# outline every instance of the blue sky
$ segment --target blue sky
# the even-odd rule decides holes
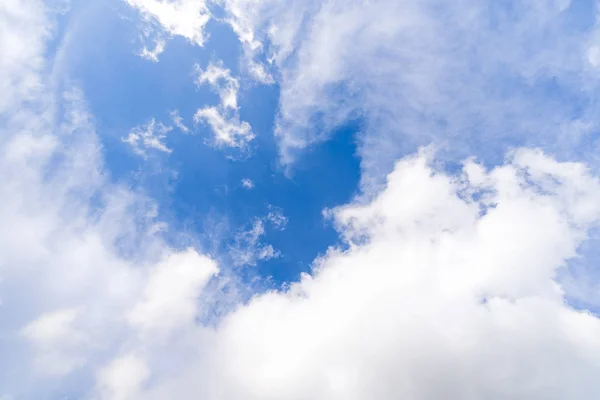
[[[199,126],[188,135],[176,129],[164,140],[172,154],[152,153],[148,159],[140,158],[122,140],[133,127],[146,124],[152,119],[169,124],[171,110],[177,110],[186,125],[191,125],[194,111],[202,105],[218,102],[218,96],[206,86],[198,87],[193,84],[193,64],[204,66],[211,61],[222,60],[235,76],[239,71],[241,45],[235,34],[223,22],[211,22],[205,27],[210,39],[202,49],[176,36],[156,64],[139,56],[139,26],[131,22],[140,19],[134,10],[119,2],[97,3],[73,3],[70,21],[75,26],[70,33],[74,38],[67,48],[70,76],[84,90],[105,150],[107,167],[112,179],[123,182],[159,200],[159,212],[175,232],[170,239],[175,246],[200,245],[219,257],[225,257],[237,231],[248,229],[256,218],[268,214],[270,206],[280,209],[288,220],[284,231],[267,229],[264,239],[282,254],[275,259],[258,261],[250,274],[273,280],[276,285],[298,279],[300,272],[308,272],[313,259],[339,241],[331,223],[323,219],[322,210],[346,203],[356,191],[360,171],[355,142],[356,122],[337,128],[334,139],[310,149],[290,169],[282,166],[273,132],[279,97],[277,85],[262,85],[246,80],[239,93],[240,117],[249,122],[257,137],[246,152],[208,146],[209,129]],[[250,191],[242,186],[242,179],[250,179],[255,185]],[[89,47],[90,37],[101,38]],[[214,233],[218,236],[216,244],[209,237]]]
[[[600,275],[597,268],[600,218],[600,120],[597,111],[600,89],[600,4],[593,0],[547,0],[521,1],[355,0],[7,0],[0,5],[0,177],[0,325],[0,400],[33,399],[296,399],[595,399],[600,388]]]

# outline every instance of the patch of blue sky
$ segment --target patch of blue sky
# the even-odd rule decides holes
[[[142,45],[139,37],[140,15],[117,2],[78,2],[70,17],[78,23],[73,25],[67,51],[69,74],[83,89],[103,145],[107,169],[112,178],[143,190],[158,202],[160,219],[167,221],[170,227],[166,235],[175,248],[194,244],[226,263],[237,231],[250,228],[254,220],[266,216],[272,207],[279,208],[288,219],[286,230],[279,230],[266,224],[263,242],[272,246],[281,256],[267,260],[259,260],[249,273],[271,278],[276,285],[297,279],[300,273],[309,271],[312,260],[338,241],[338,236],[331,225],[323,219],[322,210],[348,202],[355,191],[361,174],[354,139],[358,126],[352,124],[339,128],[330,141],[315,146],[300,157],[287,175],[279,163],[279,154],[273,127],[279,99],[278,85],[260,85],[241,78],[238,98],[240,119],[250,124],[256,137],[249,145],[249,152],[210,146],[211,131],[204,125],[193,126],[193,115],[198,108],[219,104],[218,95],[207,85],[195,86],[193,67],[196,63],[204,68],[211,62],[223,61],[234,77],[239,77],[241,45],[228,25],[212,20],[205,29],[209,37],[202,49],[179,37],[170,38],[157,64],[138,56]],[[173,126],[169,113],[176,109],[191,133],[186,134],[175,128],[166,135],[165,145],[173,151],[169,154],[150,150],[147,158],[138,157],[123,140],[132,128],[147,124],[153,119]],[[251,179],[255,187],[248,190],[241,185],[243,179]]]

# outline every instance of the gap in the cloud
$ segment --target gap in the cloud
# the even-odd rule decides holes
[[[119,1],[102,2],[94,1],[89,3],[78,2],[72,18],[77,20],[71,24],[71,39],[66,62],[69,74],[82,88],[95,119],[98,133],[104,147],[107,168],[113,179],[143,186],[151,195],[164,196],[165,182],[170,180],[174,172],[167,157],[161,154],[153,155],[148,161],[136,156],[122,140],[134,126],[146,124],[153,118],[167,125],[171,124],[169,112],[177,109],[187,125],[192,126],[192,117],[197,108],[215,103],[219,97],[207,87],[195,87],[193,69],[194,63],[204,66],[214,59],[224,59],[229,65],[238,66],[237,53],[241,46],[233,33],[228,34],[221,23],[209,23],[209,33],[211,37],[204,48],[200,48],[179,37],[170,38],[158,64],[137,56],[143,44],[139,41],[141,22],[139,14]],[[169,136],[181,135],[176,129]],[[170,148],[170,136],[166,144]],[[203,137],[195,137],[201,142]]]
[[[165,236],[176,249],[192,244],[224,262],[226,268],[228,247],[239,230],[249,229],[255,219],[265,217],[273,207],[280,209],[289,221],[283,232],[267,225],[263,241],[281,253],[281,257],[257,262],[256,266],[240,267],[239,275],[251,279],[258,276],[276,286],[298,279],[300,273],[309,271],[312,261],[330,246],[338,244],[338,235],[330,224],[323,220],[322,210],[346,203],[354,194],[361,173],[354,137],[359,125],[351,122],[333,133],[330,140],[314,146],[297,159],[291,177],[287,177],[279,163],[279,151],[273,131],[279,100],[278,85],[258,85],[243,79],[239,99],[241,119],[250,123],[257,137],[250,145],[248,157],[237,157],[235,151],[210,147],[210,131],[201,125],[188,135],[175,129],[167,136],[166,145],[174,151],[170,154],[150,153],[146,160],[136,156],[122,140],[134,126],[146,124],[153,118],[170,125],[169,111],[178,110],[185,124],[192,128],[192,116],[198,108],[217,104],[218,96],[208,88],[194,86],[192,68],[197,63],[203,68],[211,61],[221,61],[238,77],[242,49],[238,39],[227,24],[212,21],[207,26],[209,38],[204,48],[199,48],[180,38],[171,38],[157,64],[139,57],[139,15],[127,7],[118,7],[112,2],[93,2],[79,11],[65,61],[70,75],[83,89],[103,145],[107,171],[111,179],[148,193],[159,204],[159,217],[170,224]],[[242,179],[251,179],[256,186],[249,191],[241,186]]]
[[[251,157],[236,160],[224,157],[226,150],[211,148],[194,136],[178,136],[173,152],[178,177],[167,209],[174,214],[171,220],[175,232],[190,232],[189,237],[198,236],[205,239],[203,247],[219,257],[226,268],[228,263],[227,254],[239,229],[250,229],[255,218],[264,218],[272,208],[280,209],[288,219],[286,229],[281,231],[265,223],[264,244],[270,244],[281,253],[281,257],[257,262],[256,266],[239,267],[236,273],[250,280],[258,276],[269,280],[268,284],[277,286],[298,279],[300,273],[309,271],[313,260],[330,246],[338,243],[338,235],[322,216],[322,209],[343,204],[352,198],[360,176],[360,169],[354,137],[359,125],[350,124],[338,130],[329,141],[316,146],[296,162],[291,178],[279,164],[279,150],[273,134],[274,118],[278,104],[278,87],[260,85],[249,88],[240,98],[241,118],[249,122],[257,136],[251,144]],[[242,179],[251,179],[255,186],[249,190],[242,186]],[[209,243],[217,236],[216,243]]]
[[[360,122],[350,122],[335,131],[329,140],[315,145],[296,160],[290,178],[278,177],[286,190],[276,190],[272,193],[278,204],[286,204],[286,214],[290,220],[288,228],[284,233],[274,238],[274,244],[282,250],[283,257],[273,261],[263,269],[263,275],[269,274],[278,282],[295,281],[302,272],[309,272],[311,263],[317,255],[324,254],[328,247],[342,245],[338,234],[330,222],[324,219],[322,213],[324,209],[343,205],[350,201],[356,193],[360,177],[360,161],[356,153],[356,135],[360,128]]]

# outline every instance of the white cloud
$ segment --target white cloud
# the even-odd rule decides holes
[[[134,152],[139,155],[145,157],[147,156],[147,150],[152,149],[166,153],[170,153],[173,151],[165,145],[164,141],[167,135],[172,129],[172,127],[163,125],[160,121],[158,124],[154,118],[147,124],[135,127],[132,129],[127,137],[122,138],[123,142],[130,144]]]
[[[214,141],[217,146],[222,146],[243,148],[251,141],[255,138],[250,125],[244,121],[240,121],[236,112],[232,114],[224,110],[214,107],[206,107],[200,109],[194,114],[194,123],[205,123],[210,127],[214,135]]]
[[[144,398],[161,399],[168,395],[179,397],[270,399],[275,398],[314,399],[428,399],[453,398],[520,399],[594,399],[599,388],[596,377],[600,369],[600,318],[566,306],[556,273],[574,256],[588,229],[600,222],[600,183],[580,164],[561,164],[534,150],[518,150],[504,165],[489,171],[472,162],[466,163],[461,176],[448,176],[431,168],[428,152],[402,160],[388,178],[387,187],[370,202],[345,206],[331,211],[340,232],[349,242],[349,250],[332,249],[315,264],[315,271],[286,290],[257,296],[224,319],[207,345],[213,350],[184,374],[149,389]]]
[[[280,231],[284,230],[288,222],[287,218],[283,213],[282,209],[268,204],[269,212],[265,216],[255,218],[251,228],[247,230],[243,230],[237,233],[234,239],[235,243],[230,248],[230,255],[233,265],[238,266],[246,265],[255,266],[258,261],[266,261],[271,259],[280,257],[282,254],[271,245],[264,243],[263,239],[266,235],[265,226]]]
[[[288,222],[288,218],[283,214],[283,210],[280,208],[269,205],[270,212],[267,215],[266,220],[270,222],[275,228],[280,230],[284,230]]]
[[[180,113],[176,110],[170,112],[170,117],[175,127],[176,127],[184,133],[189,133],[189,128],[184,124],[183,119],[179,114]]]
[[[84,336],[74,326],[78,313],[78,309],[65,309],[46,313],[28,324],[22,329],[21,333],[34,347],[37,355],[34,361],[35,366],[43,373],[53,375],[66,375],[84,362],[80,355],[82,351],[81,347],[89,344]]]
[[[139,302],[134,307],[129,316],[130,323],[143,331],[150,331],[154,334],[161,333],[165,334],[182,326],[186,326],[193,323],[197,307],[197,298],[208,281],[217,271],[216,264],[208,258],[200,256],[192,248],[187,251],[171,255],[163,262],[155,266],[149,273],[143,295]]]
[[[596,138],[591,135],[600,125],[595,108],[599,83],[597,70],[588,66],[595,63],[598,31],[594,24],[594,2],[540,1],[526,3],[470,0],[439,5],[437,1],[403,1],[385,0],[369,2],[341,0],[327,1],[274,1],[228,0],[223,4],[241,41],[261,43],[259,53],[272,60],[281,89],[280,112],[277,127],[283,163],[291,163],[300,151],[313,143],[326,140],[334,129],[352,119],[361,118],[358,140],[363,174],[363,189],[374,190],[398,157],[434,141],[444,148],[445,156],[455,160],[477,153],[489,160],[500,162],[503,153],[513,145],[543,146],[561,157],[584,156],[597,167]],[[591,125],[584,135],[571,135],[570,125],[583,123]]]
[[[158,0],[125,0],[130,6],[138,9],[147,21],[152,24],[157,24],[169,34],[182,36],[195,45],[202,46],[206,38],[204,30],[206,25],[210,19],[210,14],[205,0],[176,0],[172,1]]]
[[[209,84],[213,89],[217,91],[220,97],[222,109],[230,109],[237,110],[238,108],[237,98],[239,89],[239,83],[237,79],[232,77],[230,70],[225,68],[222,62],[216,63],[217,64],[211,62],[204,71],[199,65],[195,64],[196,82],[198,85]]]
[[[47,10],[42,1],[4,0],[0,5],[0,113],[6,112],[18,105],[21,101],[25,101],[33,99],[40,94],[40,83],[38,74],[47,65],[42,53],[46,42],[53,29],[53,24],[46,17]]]
[[[265,235],[265,222],[270,222],[269,218],[256,218],[252,226],[249,230],[240,232],[236,235],[234,244],[230,247],[229,252],[234,266],[255,266],[258,261],[266,261],[270,259],[277,258],[281,255],[279,251],[275,250],[272,245],[263,243],[262,239]]]
[[[249,190],[250,189],[254,188],[255,185],[251,179],[245,178],[246,179],[242,179],[241,184],[242,182],[242,187]]]
[[[144,362],[134,355],[129,354],[116,359],[103,369],[98,375],[98,390],[101,399],[112,400],[126,400],[136,398],[140,391],[142,384],[149,378],[149,372]]]
[[[140,56],[154,62],[158,62],[159,61],[158,56],[164,52],[165,48],[165,41],[161,39],[159,39],[155,42],[153,50],[151,50],[144,46],[140,54]]]
[[[275,83],[275,81],[271,74],[267,71],[266,67],[262,64],[255,61],[251,59],[247,61],[247,65],[248,71],[251,77],[260,83],[269,85]]]
[[[172,36],[179,35],[202,47],[208,36],[205,32],[207,23],[214,17],[210,12],[209,4],[228,7],[229,12],[241,13],[249,8],[236,8],[235,1],[178,0],[174,1],[154,0],[124,0],[131,6],[138,9],[145,18],[149,25],[142,33],[147,37],[156,30],[163,30]],[[274,84],[274,80],[266,65],[256,59],[263,44],[254,38],[254,33],[251,26],[238,15],[234,17],[227,17],[224,21],[229,24],[238,37],[243,46],[244,52],[242,66],[251,78],[262,84]],[[154,51],[149,51],[145,45],[140,55],[154,62],[158,62],[158,57],[164,50],[166,42],[160,36],[156,42]]]

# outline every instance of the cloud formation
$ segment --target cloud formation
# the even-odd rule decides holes
[[[219,94],[220,102],[218,106],[209,106],[198,109],[194,116],[194,123],[204,123],[210,127],[214,135],[214,142],[216,146],[221,147],[246,148],[247,144],[255,138],[250,125],[244,121],[240,121],[239,110],[237,100],[239,88],[239,83],[237,79],[231,76],[230,70],[224,67],[222,62],[214,63],[211,62],[204,71],[199,65],[195,65],[196,83],[198,85],[208,84],[214,90]]]
[[[524,149],[510,155],[505,165],[489,170],[469,160],[455,176],[434,169],[430,150],[401,160],[387,179],[386,188],[369,203],[350,204],[330,211],[348,249],[333,249],[315,262],[314,271],[286,289],[258,295],[226,316],[215,329],[197,327],[200,340],[189,343],[190,363],[164,380],[156,376],[139,398],[162,399],[173,395],[179,398],[317,399],[396,399],[482,398],[497,399],[594,399],[599,388],[596,377],[600,369],[600,318],[567,306],[557,273],[575,256],[588,231],[600,221],[600,183],[582,164],[557,162],[539,151]]]
[[[251,228],[247,230],[243,230],[237,233],[234,239],[234,244],[230,247],[229,252],[234,266],[255,266],[258,261],[266,261],[271,259],[280,257],[281,253],[270,244],[264,242],[263,238],[266,234],[265,225],[276,231],[281,231],[285,229],[288,221],[282,210],[273,206],[269,206],[270,211],[267,215],[261,218],[255,218]],[[252,188],[244,186],[248,189]]]
[[[194,123],[203,123],[209,126],[214,136],[214,142],[216,146],[221,147],[245,148],[249,142],[255,138],[250,125],[244,121],[240,121],[238,113],[231,113],[221,108],[213,107],[206,107],[198,109],[194,115]]]
[[[181,36],[196,45],[203,46],[205,39],[205,27],[210,19],[210,14],[206,0],[178,0],[174,1],[154,0],[125,0],[127,4],[137,9],[142,15],[150,27],[157,26],[168,34]],[[158,42],[162,44],[161,53],[164,49],[164,42]]]
[[[168,148],[164,142],[167,135],[173,128],[169,126],[166,126],[152,118],[150,122],[144,125],[134,127],[130,132],[127,137],[122,138],[122,141],[129,144],[135,153],[143,157],[147,157],[147,151],[151,149],[166,153],[171,153],[172,149]],[[174,115],[175,123],[180,122],[177,118],[177,115]]]
[[[130,188],[111,181],[103,163],[102,148],[82,91],[65,84],[43,57],[53,18],[40,1],[22,0],[0,4],[0,28],[12,32],[0,42],[0,83],[7,92],[0,91],[0,219],[6,229],[0,229],[0,398],[69,397],[99,399],[397,399],[481,398],[490,399],[595,399],[600,388],[600,318],[567,304],[569,267],[600,223],[600,180],[583,162],[560,162],[540,150],[523,148],[508,153],[504,161],[490,169],[469,158],[452,173],[441,170],[432,149],[401,158],[373,195],[327,211],[344,243],[316,259],[311,273],[281,289],[255,293],[247,302],[222,289],[228,279],[213,259],[195,249],[174,249],[158,234],[155,202]],[[273,23],[269,28],[278,51],[272,55],[283,73],[281,124],[295,124],[282,141],[300,148],[317,139],[301,130],[316,109],[331,111],[331,127],[356,111],[354,102],[330,103],[338,95],[328,91],[339,75],[362,102],[367,123],[362,151],[365,174],[370,175],[369,152],[389,144],[386,128],[405,126],[402,137],[427,141],[438,133],[418,139],[410,135],[441,117],[440,130],[454,139],[459,131],[472,138],[467,121],[477,112],[490,139],[507,127],[541,129],[566,116],[553,104],[532,119],[521,110],[535,101],[533,94],[517,99],[509,86],[504,93],[489,83],[487,50],[471,40],[473,27],[488,10],[472,1],[460,2],[460,12],[429,2],[330,2],[319,8],[311,2],[278,3],[267,1],[259,5]],[[532,32],[529,17],[522,20],[505,10],[504,19],[484,23],[498,30],[484,36],[498,53],[495,60],[531,90],[538,89],[539,77],[555,76],[558,83],[596,58],[589,41],[574,47],[575,60],[562,58],[575,40],[567,36],[554,43],[561,57],[508,45],[518,35],[537,40],[560,37],[551,27],[568,9],[568,2],[536,2],[530,7],[541,33]],[[256,3],[240,0],[229,4],[240,9],[237,31],[255,48]],[[155,16],[153,10],[201,10],[204,2],[134,2],[167,26],[180,18]],[[256,246],[267,222],[282,230],[288,220],[274,208],[242,236]],[[240,127],[233,127],[213,108],[197,118],[215,121],[231,144],[238,140]],[[457,32],[464,34],[456,55],[475,54],[480,63],[455,64],[446,52]],[[166,147],[160,140],[140,134],[132,141],[139,146]],[[224,297],[229,301],[210,325],[205,314]],[[446,36],[441,23],[431,19],[434,11],[453,21]],[[273,257],[273,247],[256,247],[252,257]],[[490,96],[473,96],[475,84],[483,84]],[[196,40],[197,24],[193,29],[171,28]],[[463,88],[467,65],[475,83]],[[407,45],[389,54],[392,39]],[[348,41],[355,41],[353,58],[345,53]],[[394,76],[394,84],[384,88],[381,82]],[[392,102],[401,87],[405,96]],[[556,119],[541,121],[556,110]],[[286,70],[288,56],[296,59]]]
[[[213,90],[214,90],[219,94],[221,107],[224,109],[229,109],[238,110],[237,98],[239,89],[239,83],[237,79],[231,76],[230,70],[224,67],[222,62],[214,63],[211,62],[204,71],[199,65],[195,65],[196,81],[197,85],[209,84]]]
[[[277,131],[283,163],[291,163],[304,148],[329,138],[333,130],[351,120],[360,120],[359,153],[361,157],[363,190],[373,190],[381,183],[397,158],[433,141],[443,150],[439,155],[455,161],[476,153],[487,161],[499,164],[505,151],[516,145],[541,146],[560,157],[583,156],[595,165],[596,132],[599,126],[594,107],[598,90],[598,71],[594,63],[598,40],[596,4],[592,1],[537,0],[529,3],[484,1],[441,2],[436,0],[418,1],[265,1],[229,0],[222,3],[241,41],[250,43],[269,60],[278,77],[281,93]]]

